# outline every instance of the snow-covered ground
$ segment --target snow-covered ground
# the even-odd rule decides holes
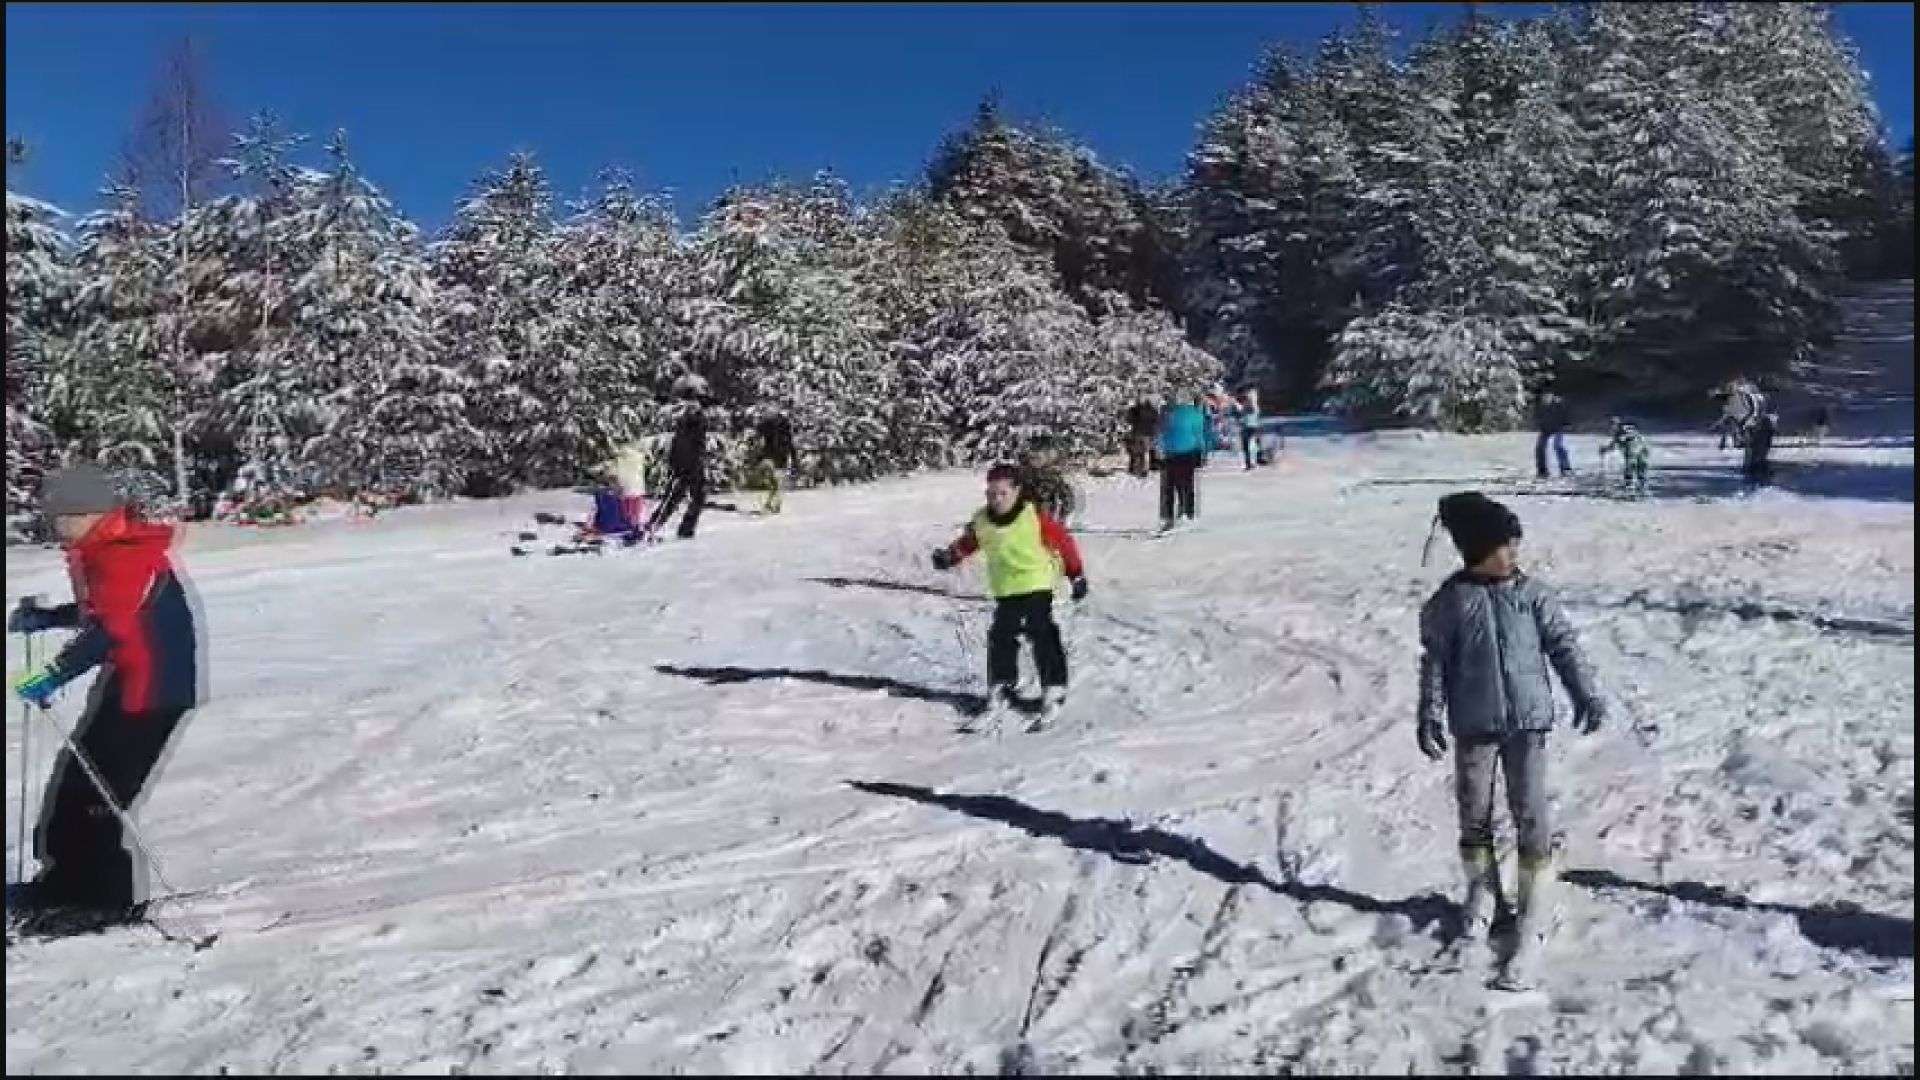
[[[1882,1072],[1913,1071],[1914,554],[1910,320],[1903,350],[1906,406],[1880,412],[1873,441],[1848,422],[1819,450],[1784,439],[1777,490],[1737,498],[1734,460],[1705,437],[1656,436],[1652,500],[1599,497],[1594,436],[1574,438],[1580,493],[1529,490],[1530,437],[1297,434],[1278,467],[1244,474],[1223,455],[1202,477],[1200,529],[1152,541],[1153,490],[1127,478],[1090,481],[1083,542],[1094,594],[1065,617],[1076,691],[1058,730],[999,738],[954,735],[958,700],[981,689],[986,607],[977,568],[943,576],[924,561],[979,501],[979,477],[960,473],[793,494],[774,520],[714,511],[696,542],[594,557],[512,559],[505,549],[537,509],[584,513],[583,499],[558,493],[269,532],[196,527],[184,551],[211,636],[211,701],[189,725],[141,817],[178,887],[215,890],[173,910],[221,933],[203,952],[137,930],[16,946],[7,952],[6,1071],[1181,1071]],[[1419,756],[1412,737],[1417,607],[1456,562],[1444,535],[1419,565],[1436,497],[1472,486],[1511,502],[1526,522],[1525,563],[1559,587],[1617,707],[1608,731],[1554,740],[1555,813],[1569,845],[1565,921],[1537,996],[1486,991],[1487,951],[1459,975],[1429,968],[1457,888],[1450,768]],[[10,552],[5,597],[67,590],[55,555]],[[21,764],[20,712],[6,715],[9,807]],[[52,747],[35,726],[35,784]]]

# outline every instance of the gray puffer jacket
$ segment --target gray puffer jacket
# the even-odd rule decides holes
[[[1420,665],[1419,720],[1422,725],[1439,725],[1443,703],[1448,728],[1455,737],[1474,738],[1552,729],[1556,713],[1548,669],[1549,661],[1578,707],[1604,710],[1592,674],[1563,609],[1545,584],[1518,572],[1505,580],[1488,580],[1463,570],[1448,578],[1424,606],[1419,620],[1423,650]]]

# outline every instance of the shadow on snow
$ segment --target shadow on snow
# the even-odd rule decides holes
[[[1836,905],[1809,907],[1752,901],[1719,886],[1687,881],[1658,884],[1634,881],[1607,870],[1568,870],[1561,875],[1565,882],[1596,890],[1629,890],[1650,893],[1731,910],[1793,915],[1801,934],[1814,945],[1857,952],[1888,960],[1911,960],[1914,956],[1914,928],[1912,919],[1878,914]]]
[[[1156,827],[1136,828],[1127,821],[1102,818],[1077,818],[1061,813],[1039,809],[1003,795],[942,794],[923,787],[886,782],[846,781],[849,786],[867,793],[911,800],[1017,828],[1035,836],[1058,840],[1070,848],[1098,852],[1122,862],[1139,862],[1149,855],[1171,858],[1226,884],[1252,884],[1302,903],[1329,902],[1370,914],[1406,916],[1418,929],[1433,924],[1455,926],[1459,918],[1459,906],[1436,892],[1391,902],[1334,886],[1274,881],[1258,868],[1234,861],[1210,847],[1205,841],[1170,833]]]
[[[702,667],[682,667],[671,665],[656,665],[655,670],[662,673],[700,680],[713,686],[767,680],[791,680],[815,683],[862,691],[880,691],[893,697],[946,704],[962,711],[976,711],[984,705],[984,699],[976,693],[925,687],[886,677],[838,674],[816,669],[806,670],[779,668],[750,668],[734,666]]]

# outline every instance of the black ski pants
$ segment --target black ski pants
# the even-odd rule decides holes
[[[997,601],[989,633],[988,654],[988,679],[991,687],[1011,689],[1018,681],[1018,642],[1022,635],[1032,643],[1036,667],[1043,687],[1065,687],[1068,676],[1067,664],[1059,629],[1052,615],[1053,592],[1045,591],[1005,597]]]
[[[34,853],[42,868],[37,883],[48,903],[101,908],[124,908],[149,899],[148,868],[133,838],[125,835],[120,820],[100,797],[96,783],[64,744],[48,781],[34,835]],[[87,754],[121,808],[131,816],[187,710],[163,709],[134,714],[121,709],[118,681],[110,678],[95,690],[73,738]],[[53,728],[35,717],[35,721],[50,736]]]
[[[1160,504],[1160,516],[1163,521],[1172,521],[1177,514],[1192,520],[1197,514],[1196,472],[1200,464],[1200,455],[1196,453],[1169,455],[1163,462]]]
[[[668,488],[648,524],[649,532],[663,528],[684,500],[688,504],[678,530],[680,538],[693,538],[706,500],[705,474],[703,469],[692,473],[674,473],[669,483]]]

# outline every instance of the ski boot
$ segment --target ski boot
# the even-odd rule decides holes
[[[1066,687],[1054,686],[1045,689],[1041,710],[1028,724],[1026,730],[1030,733],[1052,727],[1057,720],[1064,706],[1067,694]]]
[[[1474,847],[1461,850],[1462,867],[1466,880],[1466,888],[1461,903],[1461,925],[1457,935],[1445,944],[1440,954],[1442,966],[1457,969],[1463,965],[1466,953],[1471,944],[1487,936],[1502,898],[1497,860],[1491,847]]]
[[[972,715],[965,718],[956,729],[959,733],[973,733],[989,729],[997,736],[1001,733],[1006,720],[1014,712],[1016,701],[1012,686],[994,686],[982,707]]]
[[[1516,991],[1533,990],[1537,984],[1542,953],[1557,917],[1555,906],[1557,895],[1557,859],[1551,857],[1539,865],[1520,865],[1517,885],[1515,941],[1514,950],[1493,985],[1499,989]]]

